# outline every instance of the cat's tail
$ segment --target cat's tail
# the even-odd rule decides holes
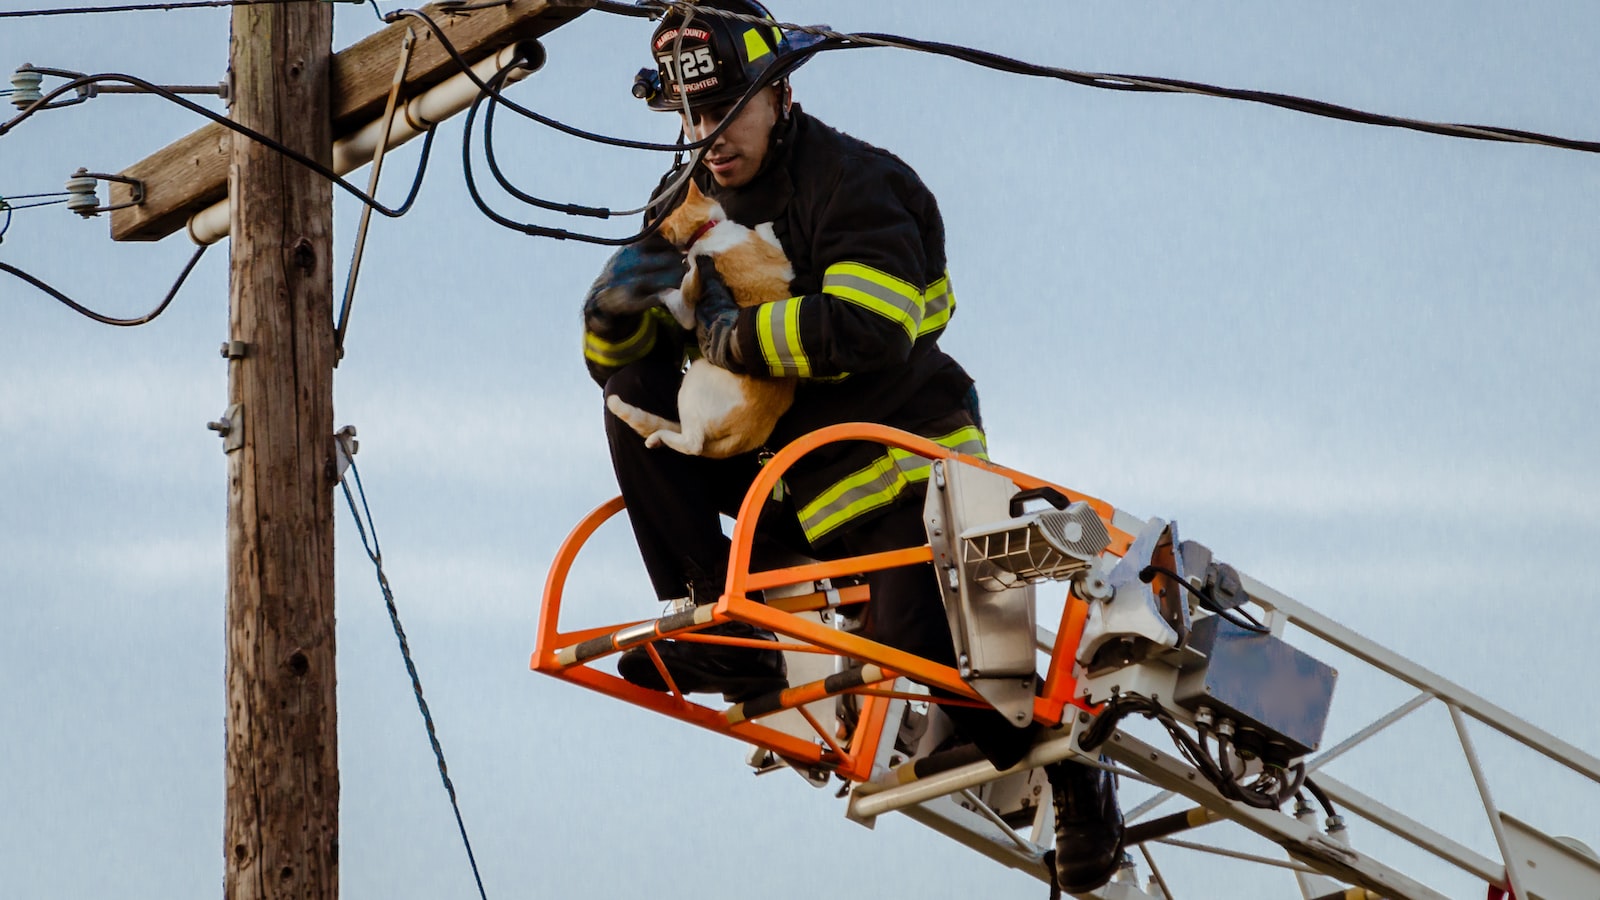
[[[682,427],[678,423],[646,411],[630,404],[613,394],[606,397],[607,408],[615,415],[643,437],[650,439],[658,432],[679,433]]]

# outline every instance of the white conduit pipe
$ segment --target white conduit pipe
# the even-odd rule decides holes
[[[869,819],[961,790],[975,787],[1001,777],[1084,754],[1075,748],[1078,729],[1075,725],[1068,734],[1034,745],[1022,761],[1002,772],[986,761],[980,761],[893,786],[877,782],[864,782],[856,787],[849,804],[849,813],[852,818]]]
[[[384,147],[391,149],[424,133],[432,126],[468,108],[480,93],[480,87],[466,73],[459,73],[405,103],[394,116]],[[340,175],[345,175],[371,162],[376,153],[384,123],[382,116],[353,134],[335,141],[331,168]],[[530,61],[527,67],[520,67],[509,72],[501,87],[521,80],[536,71],[544,62],[544,52],[537,42],[529,41],[511,45],[473,65],[472,70],[484,82],[520,57]],[[231,202],[225,198],[191,217],[187,226],[189,237],[198,245],[210,245],[230,235]],[[234,135],[234,140],[244,140],[243,135]]]

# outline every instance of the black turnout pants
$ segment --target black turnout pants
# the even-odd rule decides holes
[[[667,447],[646,448],[642,437],[606,409],[605,426],[613,466],[640,552],[658,598],[665,601],[691,594],[700,601],[720,595],[725,580],[730,541],[723,532],[719,514],[735,515],[760,466],[756,453],[720,460],[682,455]],[[955,666],[955,655],[940,591],[931,563],[867,573],[871,598],[863,636],[945,665]],[[801,553],[811,556],[853,556],[920,545],[927,541],[919,492],[905,496],[893,508],[841,534],[820,554],[807,543],[791,503],[768,499],[760,519],[755,565],[764,568],[763,555]],[[682,373],[664,354],[654,354],[617,371],[607,382],[604,390],[642,409],[676,420],[676,396]],[[1035,727],[1017,729],[995,711],[947,705],[944,710],[963,737],[973,741],[998,767],[1005,768],[1020,759],[1035,738]]]

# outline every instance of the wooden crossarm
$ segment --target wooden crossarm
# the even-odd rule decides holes
[[[120,175],[140,181],[146,186],[144,203],[111,212],[111,235],[117,241],[156,241],[182,229],[190,216],[226,197],[232,132],[217,123],[209,123],[122,171]],[[426,23],[407,17],[389,25],[335,55],[331,77],[333,139],[349,135],[381,115],[408,27],[418,36],[405,81],[404,96],[413,96],[459,72],[458,66]],[[593,5],[593,0],[511,0],[506,5],[450,16],[437,3],[424,7],[470,64],[515,41],[539,37],[574,19]],[[110,205],[131,201],[131,185],[113,182],[110,189]]]

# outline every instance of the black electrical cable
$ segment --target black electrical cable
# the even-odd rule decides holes
[[[403,202],[394,208],[394,217],[402,216],[409,211],[418,197],[426,172],[437,127],[430,126],[424,134],[423,142],[419,155],[418,165],[410,187]],[[383,211],[374,206],[379,212]]]
[[[496,107],[502,105],[500,89],[505,86],[491,79],[490,86],[495,89],[487,94],[488,102],[484,117],[483,134],[484,156],[490,170],[500,187],[516,199],[535,207],[567,215],[608,219],[620,213],[609,208],[586,206],[574,203],[563,203],[547,200],[530,194],[513,184],[500,168],[495,150],[493,132]],[[675,184],[675,177],[681,171],[675,166],[663,180],[672,190],[663,192],[674,196],[681,185]],[[653,198],[646,206],[647,210],[656,207],[665,199],[670,200],[670,196]],[[631,210],[626,214],[632,214],[639,210]]]
[[[406,199],[398,208],[402,213],[408,211],[418,196],[426,169],[437,126],[430,126],[425,134],[418,167]],[[335,331],[335,342],[336,360],[343,358],[345,338],[354,298],[347,284],[347,293],[336,318]],[[359,258],[352,261],[352,272],[355,272],[359,262]]]
[[[1214,732],[1217,738],[1216,764],[1231,787],[1222,791],[1224,795],[1256,807],[1266,809],[1278,809],[1298,790],[1304,778],[1304,764],[1297,764],[1289,770],[1263,762],[1264,772],[1250,785],[1240,785],[1235,770],[1235,761],[1243,764],[1245,756],[1236,750],[1231,736],[1218,730]],[[1207,729],[1197,721],[1197,729],[1202,733],[1202,746],[1205,746],[1204,736]],[[1278,773],[1292,771],[1293,775],[1288,780]]]
[[[55,8],[0,12],[0,18],[18,18],[126,12],[159,11],[216,7],[267,5],[284,5],[294,3],[314,3],[331,2],[361,3],[365,0],[179,0],[170,2],[93,7],[69,8]]]
[[[1284,790],[1280,792],[1280,796],[1286,801],[1291,796],[1296,796],[1300,795],[1301,790],[1305,783],[1308,776],[1304,763],[1293,766],[1295,777],[1293,781],[1286,786]]]
[[[1270,634],[1271,630],[1246,611],[1240,608],[1226,609],[1216,602],[1209,592],[1200,590],[1194,587],[1185,579],[1170,569],[1156,564],[1150,564],[1140,571],[1139,579],[1148,585],[1156,573],[1163,574],[1188,591],[1199,600],[1202,607],[1220,616],[1240,628],[1260,634]]]
[[[484,96],[489,96],[492,105],[498,103],[525,117],[567,134],[608,145],[680,154],[710,145],[737,119],[738,115],[767,82],[753,84],[729,109],[719,123],[706,137],[694,142],[680,141],[670,144],[615,138],[579,129],[533,111],[504,97],[501,91],[506,73],[516,62],[489,80],[480,77],[433,18],[420,10],[404,9],[388,14],[386,21],[396,21],[405,17],[418,19],[428,27],[457,66],[481,91],[469,109],[463,142],[463,170],[469,193],[480,212],[496,224],[526,234],[564,240],[569,239],[609,246],[622,246],[654,233],[670,208],[669,198],[655,196],[646,204],[647,222],[641,231],[626,238],[610,238],[514,221],[491,209],[478,190],[471,163],[470,148],[472,127]],[[531,196],[513,186],[502,175],[490,149],[490,168],[503,188],[523,202],[569,214],[607,218],[616,213],[602,208],[555,203]],[[656,220],[648,220],[649,210],[660,210]]]
[[[131,327],[147,324],[162,314],[167,308],[209,245],[201,245],[195,251],[160,304],[144,316],[130,319],[118,319],[98,313],[76,302],[57,289],[25,271],[0,261],[0,270],[27,282],[82,315],[102,324],[121,327]]]
[[[0,125],[0,136],[4,136],[47,105],[56,97],[81,86],[109,81],[127,83],[161,97],[262,145],[318,174],[386,217],[397,218],[405,214],[409,206],[393,209],[383,205],[329,168],[309,157],[263,134],[240,124],[225,116],[212,111],[160,86],[130,75],[115,73],[103,73],[74,79],[44,95],[10,120]],[[413,185],[419,185],[426,165],[421,165]]]
[[[1154,719],[1166,729],[1180,752],[1192,766],[1220,791],[1227,793],[1231,779],[1225,778],[1208,752],[1183,730],[1168,712],[1153,701],[1136,694],[1123,694],[1115,697],[1105,705],[1098,717],[1080,737],[1080,745],[1086,750],[1093,752],[1107,740],[1123,718],[1135,712]]]
[[[1304,788],[1309,791],[1322,807],[1328,817],[1336,817],[1337,813],[1330,799],[1323,789],[1308,777],[1304,781]]]
[[[613,216],[613,211],[609,209],[548,201],[525,192],[509,181],[500,168],[494,151],[493,128],[495,110],[500,105],[498,88],[504,86],[491,80],[497,91],[488,95],[489,101],[484,114],[483,139],[484,156],[490,170],[501,188],[520,201],[539,208],[574,216],[585,216],[605,219]]]
[[[1107,741],[1125,716],[1136,713],[1157,721],[1168,733],[1180,753],[1222,796],[1256,808],[1279,809],[1301,782],[1298,776],[1292,781],[1284,781],[1275,773],[1263,776],[1250,785],[1240,785],[1232,772],[1227,738],[1218,734],[1218,749],[1215,759],[1205,742],[1207,728],[1197,726],[1201,734],[1200,741],[1189,735],[1170,713],[1153,700],[1138,694],[1126,693],[1114,697],[1104,705],[1099,715],[1079,737],[1080,746],[1091,753]]]
[[[606,246],[624,246],[635,242],[655,232],[666,218],[668,204],[653,206],[658,212],[653,219],[648,217],[644,228],[636,234],[618,238],[613,238],[514,221],[491,208],[478,190],[471,160],[471,135],[478,110],[484,100],[495,93],[494,88],[519,61],[515,61],[495,74],[469,107],[464,131],[462,157],[464,178],[469,195],[481,213],[498,225],[530,236],[547,237],[559,240],[572,240]]]
[[[387,14],[384,19],[391,23],[403,17],[416,18],[425,24],[439,41],[441,46],[457,65],[460,71],[476,84],[482,92],[491,93],[508,108],[522,116],[573,136],[599,143],[625,148],[658,151],[677,151],[677,145],[617,138],[583,130],[538,113],[499,95],[499,90],[478,75],[435,20],[423,11],[415,9],[402,9]]]
[[[513,0],[481,0],[483,2],[469,3],[464,0],[440,0],[439,4],[442,11],[451,15],[499,7],[507,5]]]
[[[595,0],[592,8],[597,10],[629,17],[654,19],[660,16],[661,12],[655,8],[636,4],[619,2],[615,0]]]

